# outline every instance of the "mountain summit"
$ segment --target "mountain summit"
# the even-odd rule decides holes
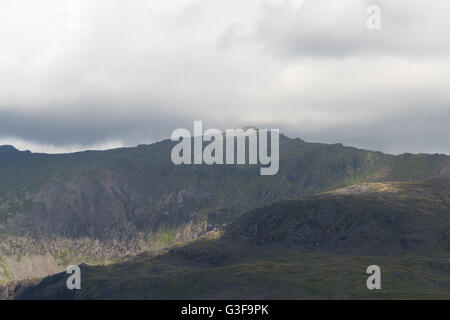
[[[395,181],[421,181],[450,178],[450,157],[445,155],[409,154],[396,156],[333,144],[308,143],[301,140],[280,136],[280,170],[276,176],[259,176],[259,167],[248,165],[173,165],[170,155],[174,142],[167,140],[145,146],[54,155],[20,152],[11,147],[5,147],[14,157],[0,157],[0,262],[0,279],[4,281],[43,276],[72,264],[87,263],[100,264],[148,249],[162,248],[195,239],[223,229],[238,219],[246,212],[285,200],[305,198],[320,193],[361,183]],[[35,268],[26,268],[20,263],[26,260]]]

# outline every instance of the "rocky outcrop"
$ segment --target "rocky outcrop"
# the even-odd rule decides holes
[[[16,295],[17,299],[380,299],[449,299],[450,249],[450,211],[449,202],[450,180],[422,183],[379,183],[358,185],[299,200],[285,201],[248,212],[227,227],[223,234],[218,232],[183,245],[176,245],[167,250],[156,252],[146,252],[118,263],[106,266],[83,266],[83,290],[71,291],[65,287],[66,275],[62,273],[46,278],[38,284],[30,287]],[[377,292],[366,289],[366,268],[374,263],[382,269],[382,290]]]
[[[133,255],[149,248],[162,247],[195,239],[214,229],[223,230],[224,226],[236,220],[245,212],[284,200],[311,196],[317,193],[358,183],[390,180],[411,181],[439,177],[449,177],[450,157],[443,155],[409,155],[395,156],[343,146],[310,143],[280,136],[280,172],[273,177],[259,176],[259,166],[233,165],[206,165],[176,166],[169,160],[173,142],[163,141],[152,145],[104,151],[91,151],[71,154],[51,155],[22,152],[10,147],[0,148],[0,259],[20,261],[22,255],[32,259],[50,254],[59,266],[78,262],[107,263],[128,255]],[[6,280],[7,271],[0,275],[0,279]],[[51,270],[43,265],[43,270]]]

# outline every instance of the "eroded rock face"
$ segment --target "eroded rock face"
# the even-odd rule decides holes
[[[450,246],[449,236],[450,218],[450,180],[439,180],[426,183],[378,183],[357,185],[324,193],[314,197],[301,200],[282,202],[247,213],[236,224],[234,231],[256,245],[295,248],[308,251],[328,251],[336,253],[381,254],[417,253],[426,254],[430,252],[446,252]]]
[[[83,277],[86,289],[75,292],[65,289],[65,274],[59,274],[48,277],[38,284],[29,286],[14,296],[19,299],[243,299],[428,299],[450,299],[450,249],[450,211],[449,202],[450,180],[441,180],[424,183],[382,183],[357,185],[298,200],[284,201],[248,212],[225,228],[225,233],[215,232],[194,241],[157,252],[147,252],[108,266],[83,266]],[[366,267],[373,264],[381,266],[384,289],[375,295],[366,286]]]
[[[406,155],[397,157],[338,145],[310,144],[298,139],[291,139],[281,136],[280,145],[280,172],[276,176],[266,177],[259,176],[259,167],[245,166],[174,166],[169,158],[173,142],[165,141],[146,146],[97,152],[85,152],[63,155],[34,154],[6,148],[0,155],[0,257],[11,257],[18,261],[23,254],[30,257],[52,255],[59,266],[79,262],[103,263],[140,252],[147,248],[161,247],[198,238],[214,228],[222,230],[223,226],[234,221],[245,212],[283,200],[309,196],[322,191],[366,181],[404,180],[408,181],[438,177],[450,177],[450,157],[442,155]],[[5,280],[7,271],[0,278]],[[406,246],[415,245],[406,241]],[[43,270],[49,270],[43,264]]]

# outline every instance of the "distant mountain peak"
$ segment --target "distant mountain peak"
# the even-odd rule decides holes
[[[251,125],[248,125],[248,126],[241,128],[246,131],[246,130],[251,129],[255,129],[253,130],[257,131],[260,129]]]
[[[11,145],[1,145],[0,148],[0,156],[2,156],[2,158],[7,158],[19,156],[26,154],[31,154],[31,152],[29,150],[23,151],[18,150],[18,149]]]
[[[1,145],[0,148],[0,152],[4,153],[9,152],[18,152],[20,151],[13,146],[11,145]]]

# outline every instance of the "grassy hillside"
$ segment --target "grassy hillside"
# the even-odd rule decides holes
[[[18,151],[12,147],[0,146],[0,259],[13,258],[18,261],[25,256],[38,256],[36,261],[49,254],[56,260],[52,268],[60,268],[71,263],[108,263],[127,255],[141,252],[145,249],[165,247],[172,244],[185,242],[206,235],[215,229],[222,230],[225,225],[235,220],[244,212],[284,200],[310,196],[325,191],[358,183],[390,180],[411,181],[450,176],[450,157],[443,155],[408,155],[394,156],[335,144],[331,145],[306,142],[281,136],[280,145],[280,173],[274,176],[259,176],[259,166],[231,165],[174,166],[169,158],[173,143],[167,140],[150,145],[104,151],[91,151],[58,155],[36,154]],[[0,280],[11,280],[12,263],[4,263],[0,270]],[[12,279],[34,276],[40,272],[31,271],[13,275]]]
[[[159,251],[150,251],[109,266],[82,266],[82,291],[70,291],[65,288],[66,275],[62,273],[44,279],[36,286],[31,286],[15,298],[25,299],[244,299],[450,299],[450,180],[436,180],[422,183],[400,183],[396,182],[364,184],[336,190],[305,199],[285,201],[248,212],[221,232],[216,233],[198,240]],[[382,272],[382,291],[369,291],[366,287],[366,268],[373,264],[380,265]]]

